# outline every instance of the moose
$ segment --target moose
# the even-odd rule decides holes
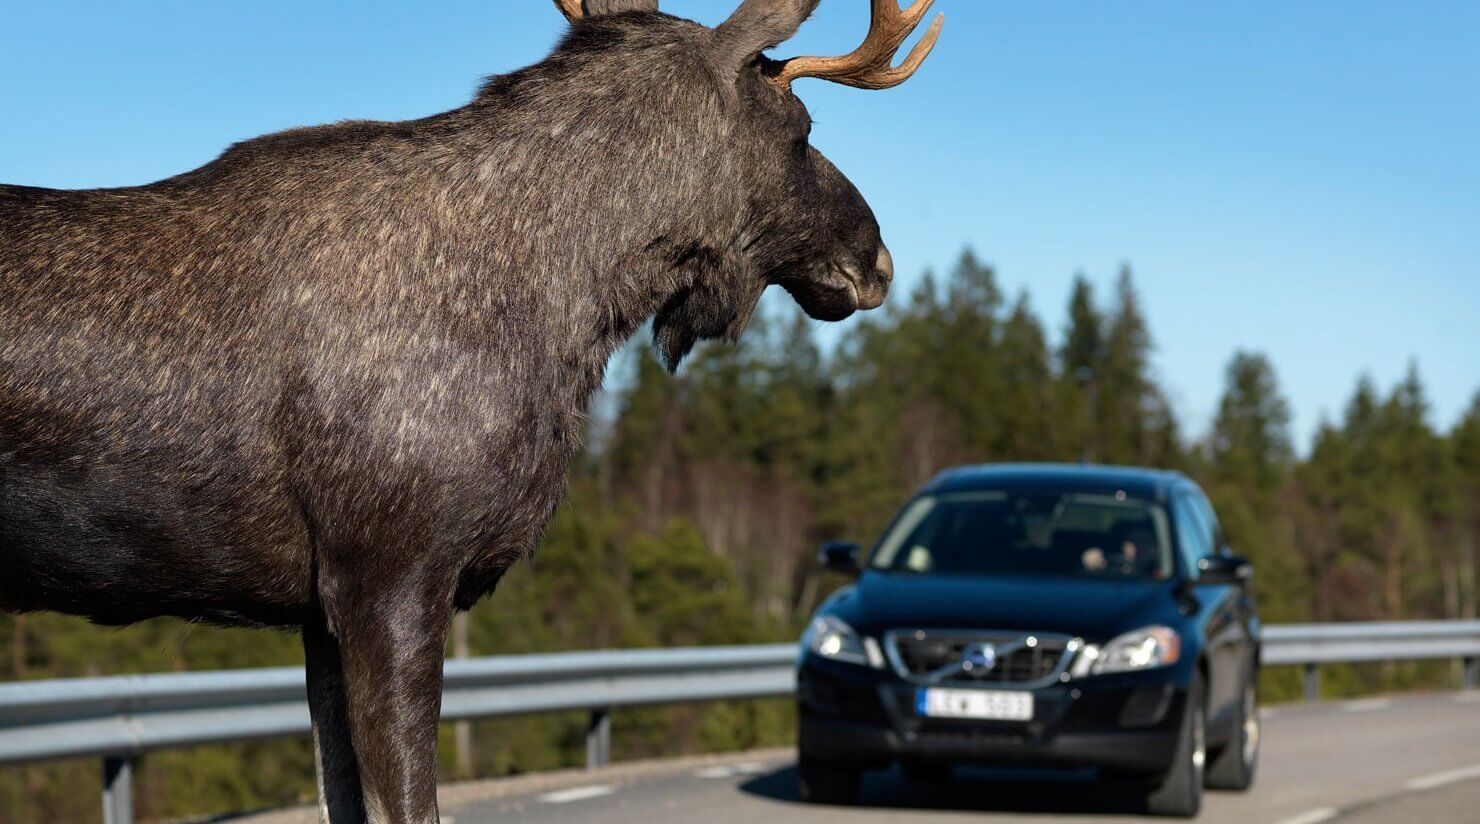
[[[555,0],[571,27],[550,56],[533,66],[488,80],[466,106],[419,120],[305,127],[240,142],[203,167],[146,186],[72,191],[0,185],[0,609],[62,611],[114,626],[157,616],[302,631],[323,821],[437,822],[436,745],[445,640],[454,611],[468,609],[535,547],[560,498],[590,398],[612,353],[651,319],[655,348],[673,369],[698,341],[739,336],[767,285],[780,285],[814,318],[835,321],[882,303],[894,269],[872,212],[856,188],[809,143],[809,114],[790,86],[806,76],[873,90],[899,85],[916,71],[941,32],[939,17],[899,65],[894,59],[933,1],[872,0],[872,22],[862,46],[844,57],[767,58],[808,19],[820,0],[747,0],[714,29],[659,12],[657,0]]]

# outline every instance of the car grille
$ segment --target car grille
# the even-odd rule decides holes
[[[915,682],[937,684],[1017,684],[1037,682],[1056,678],[1064,670],[1078,645],[1075,640],[1066,636],[1035,634],[977,634],[918,630],[893,632],[886,635],[885,645],[896,671],[903,677]],[[996,653],[995,665],[989,668],[965,668],[960,665],[969,646],[991,644]]]
[[[998,730],[976,724],[952,724],[926,723],[916,733],[916,740],[937,744],[982,746],[987,745],[1007,746],[1022,745],[1030,740],[1028,735],[1020,731]]]

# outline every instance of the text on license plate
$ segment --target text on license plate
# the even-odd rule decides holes
[[[924,717],[1017,721],[1031,721],[1033,716],[1033,693],[990,690],[970,690],[935,688],[922,688],[917,691],[916,702],[917,715]]]

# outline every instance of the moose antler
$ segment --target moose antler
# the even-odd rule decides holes
[[[937,15],[929,29],[900,66],[893,66],[892,61],[900,46],[916,28],[935,0],[916,0],[907,8],[901,9],[897,0],[871,0],[871,21],[868,34],[860,47],[846,56],[829,58],[807,56],[789,59],[776,65],[772,74],[773,81],[786,87],[800,77],[814,77],[864,89],[886,89],[900,84],[913,75],[933,48],[943,27],[944,13]]]

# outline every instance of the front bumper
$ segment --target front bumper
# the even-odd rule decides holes
[[[1186,698],[1186,682],[1178,668],[1086,678],[1034,688],[1034,718],[1028,722],[959,721],[919,717],[915,710],[918,685],[904,681],[893,672],[825,660],[808,655],[799,669],[799,748],[804,755],[822,760],[880,767],[898,759],[980,764],[1065,767],[1100,767],[1147,773],[1165,771],[1171,764]]]

